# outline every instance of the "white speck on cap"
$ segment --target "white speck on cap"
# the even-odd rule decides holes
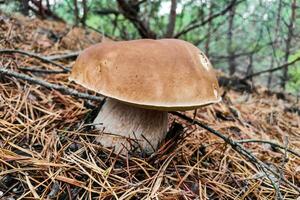
[[[216,98],[218,97],[218,93],[216,89],[214,89],[214,94]]]
[[[205,55],[201,52],[200,51],[199,58],[200,56],[200,61],[204,68],[208,71],[210,68],[209,66],[210,64],[208,60]]]

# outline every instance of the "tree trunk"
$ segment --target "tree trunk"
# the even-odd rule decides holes
[[[76,26],[78,25],[80,20],[79,19],[79,13],[78,4],[77,0],[73,0],[74,6],[74,14],[75,22],[74,22]]]
[[[83,14],[81,18],[81,23],[83,26],[84,28],[86,26],[86,22],[88,10],[87,5],[87,0],[82,0]]]
[[[211,36],[212,20],[208,22],[207,34],[207,38],[205,44],[205,52],[207,57],[209,57],[210,43]],[[209,2],[209,17],[211,17],[213,13],[212,10],[213,12],[213,2]]]
[[[274,45],[272,46],[273,48],[273,56],[271,58],[271,64],[270,69],[273,69],[275,58],[276,60],[276,51],[275,51],[277,46],[279,29],[280,27],[281,14],[282,4],[282,0],[279,0],[278,3],[277,16],[276,21],[276,25],[274,33]],[[270,89],[272,82],[273,75],[272,70],[269,74],[268,78],[268,82],[267,85],[268,89]]]
[[[21,3],[21,13],[26,16],[30,15],[29,14],[29,0],[22,0]]]
[[[233,30],[234,22],[235,10],[235,6],[234,6],[230,8],[229,13],[228,27],[228,31],[227,35],[228,41],[227,51],[229,56],[228,62],[229,66],[229,74],[232,75],[235,73],[236,69],[235,57],[234,53],[233,42]]]
[[[175,29],[176,15],[177,1],[175,0],[171,0],[171,7],[169,17],[169,22],[165,36],[167,38],[171,38],[173,37],[174,29]]]
[[[249,63],[247,67],[247,73],[246,71],[247,76],[250,76],[248,75],[253,74],[253,54],[250,54],[249,57]],[[253,86],[253,78],[251,77],[250,79]]]
[[[48,0],[46,3],[47,3],[46,7],[42,5],[42,0],[30,0],[30,3],[34,5],[34,7],[33,8],[30,4],[28,5],[29,9],[30,10],[36,14],[36,16],[37,16],[43,19],[50,18],[51,18],[55,20],[63,22],[64,20],[56,15],[56,14],[52,12],[50,8],[51,8],[49,2],[48,4]],[[29,3],[29,0],[28,1]],[[37,8],[34,8],[35,7]]]
[[[131,21],[138,31],[141,37],[144,38],[150,38],[155,39],[157,36],[148,26],[146,21],[140,18],[139,13],[139,5],[137,4],[131,4],[134,2],[130,1],[122,0],[117,0],[118,5],[120,10],[124,16],[126,18]]]
[[[293,37],[293,33],[295,24],[296,14],[296,8],[297,8],[296,4],[296,0],[292,0],[291,9],[291,16],[290,21],[288,27],[288,34],[286,40],[286,46],[284,60],[286,62],[288,62],[288,59],[290,55],[291,42]],[[282,90],[283,89],[285,89],[286,83],[288,80],[288,68],[284,68],[282,72],[283,72],[281,83]]]
[[[38,3],[39,15],[43,18],[41,19],[46,19],[45,11],[42,3],[42,0],[39,0]]]
[[[46,0],[46,4],[47,10],[51,10],[51,6],[49,0]]]

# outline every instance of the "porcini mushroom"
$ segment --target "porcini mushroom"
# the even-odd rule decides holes
[[[106,147],[115,147],[116,150],[120,150],[131,145],[137,145],[127,138],[136,139],[139,146],[146,152],[150,153],[157,149],[159,145],[166,135],[168,126],[168,116],[167,111],[188,110],[220,101],[219,86],[213,69],[211,64],[205,55],[195,46],[185,41],[174,39],[164,39],[158,40],[143,39],[139,40],[100,43],[92,46],[84,50],[77,59],[73,67],[70,79],[87,88],[108,97],[94,121],[96,128],[105,130],[96,140]]]

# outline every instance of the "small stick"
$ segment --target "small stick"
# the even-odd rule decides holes
[[[8,49],[2,49],[4,50],[0,50],[0,54],[12,54],[16,53],[24,55],[38,59],[44,62],[49,63],[58,67],[62,69],[67,72],[70,72],[70,69],[60,64],[48,59],[49,58],[44,57],[34,53],[20,50]]]
[[[6,75],[21,79],[32,83],[40,85],[49,89],[53,89],[69,95],[84,99],[86,99],[98,101],[102,101],[103,99],[103,97],[96,96],[94,95],[90,95],[86,93],[82,93],[77,91],[77,90],[66,87],[62,85],[54,84],[38,79],[32,77],[24,74],[18,73],[8,69],[2,68],[0,68],[0,75]]]
[[[170,113],[183,119],[190,123],[193,123],[203,128],[217,136],[222,139],[228,144],[236,151],[245,157],[249,159],[250,163],[251,162],[259,168],[261,168],[272,184],[277,194],[281,195],[279,189],[272,179],[273,178],[270,178],[266,171],[268,171],[275,175],[275,176],[280,177],[280,175],[260,160],[255,157],[250,151],[246,149],[240,144],[236,142],[230,138],[221,133],[220,132],[213,129],[207,125],[197,120],[192,121],[194,120],[193,119],[181,113],[174,111],[170,112]],[[300,193],[300,188],[295,185],[288,180],[283,177],[282,176],[282,181],[287,184],[293,188],[299,193]]]
[[[67,73],[65,70],[54,70],[40,69],[36,68],[24,67],[18,67],[19,70],[23,71],[27,71],[37,73],[52,74]]]
[[[53,55],[45,57],[47,58],[47,59],[52,61],[55,60],[70,59],[76,58],[81,52],[82,51],[75,51],[77,52],[72,52],[60,55]]]
[[[199,109],[195,109],[194,112],[193,116],[193,120],[195,120],[197,115],[197,110]],[[192,122],[192,124],[193,124],[193,123]]]
[[[285,150],[290,153],[298,157],[300,157],[300,153],[299,153],[295,151],[285,147],[286,146],[282,146],[276,143],[266,140],[250,139],[246,139],[244,140],[238,140],[235,142],[240,143],[266,143],[281,149]]]
[[[149,144],[153,151],[154,153],[155,151],[155,149],[149,140],[142,134],[141,133],[142,138]]]
[[[284,179],[284,171],[285,165],[287,161],[287,150],[289,142],[288,136],[285,136],[284,139],[285,146],[284,151],[285,149],[284,154],[282,157],[282,161],[279,169],[280,171],[280,176],[278,180],[278,184],[280,187],[280,184],[283,177]]]
[[[183,119],[191,123],[193,123],[207,130],[222,139],[232,147],[236,151],[250,160],[253,164],[262,169],[267,177],[268,177],[277,193],[281,196],[279,189],[272,179],[268,175],[266,170],[267,170],[276,176],[280,178],[280,175],[268,166],[254,156],[249,150],[245,149],[242,145],[228,137],[217,131],[197,120],[193,120],[193,119],[181,113],[172,111],[170,113]],[[104,98],[93,95],[89,95],[85,93],[78,92],[77,90],[73,89],[60,85],[49,83],[45,81],[33,78],[27,75],[21,74],[4,68],[0,68],[0,74],[11,76],[33,83],[43,86],[49,89],[54,89],[59,91],[65,94],[71,95],[80,98],[98,101],[102,101]],[[293,188],[300,193],[300,189],[288,180],[281,176],[281,181],[287,184]]]

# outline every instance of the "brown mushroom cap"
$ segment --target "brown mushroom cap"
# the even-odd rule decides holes
[[[83,86],[94,91],[111,98],[140,107],[162,110],[187,110],[196,108],[205,105],[218,102],[221,100],[218,83],[213,69],[209,61],[203,53],[196,47],[190,43],[181,40],[173,39],[164,39],[158,40],[143,39],[138,40],[100,43],[92,46],[83,51],[77,59],[69,79]]]

